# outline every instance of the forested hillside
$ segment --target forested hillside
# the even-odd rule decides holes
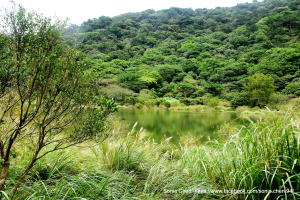
[[[181,102],[190,103],[193,99],[216,98],[231,102],[233,106],[249,105],[254,106],[263,106],[269,103],[271,95],[276,93],[278,101],[285,97],[292,98],[300,95],[300,45],[299,41],[300,33],[300,0],[267,0],[260,2],[254,1],[253,3],[239,4],[234,7],[208,9],[172,8],[164,10],[156,11],[150,9],[139,13],[127,13],[113,18],[102,16],[97,19],[90,19],[79,26],[71,25],[66,31],[64,38],[68,44],[79,46],[86,54],[86,62],[91,68],[85,73],[89,73],[91,78],[99,78],[99,84],[102,88],[101,92],[117,99],[122,102],[132,103],[139,102],[138,98],[148,99],[162,97],[173,97],[177,99],[185,99]],[[200,100],[193,103],[204,103]]]

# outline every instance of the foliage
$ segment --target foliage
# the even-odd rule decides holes
[[[249,77],[248,79],[248,83],[244,85],[245,92],[246,91],[249,95],[250,97],[257,105],[262,106],[266,105],[269,101],[269,99],[271,95],[275,90],[276,86],[274,86],[274,82],[270,77],[263,74],[256,74],[254,75]]]
[[[206,98],[204,102],[204,105],[208,105],[207,106],[215,108],[216,107],[219,105],[219,100],[215,98]]]
[[[171,103],[174,102],[178,102],[178,100],[172,97],[166,97],[162,98],[164,100],[162,101],[166,101]]]
[[[124,101],[126,97],[135,96],[134,92],[128,89],[120,87],[121,86],[115,85],[110,85],[106,87],[105,87],[100,90],[100,94],[105,95],[107,95],[109,97],[119,101]]]
[[[290,95],[286,95],[278,93],[272,93],[270,97],[269,104],[268,102],[267,107],[271,109],[280,110],[281,106],[286,105],[290,102],[288,101],[293,97]]]
[[[136,103],[135,106],[135,108],[139,109],[143,108],[143,104],[139,103]]]
[[[162,97],[173,97],[174,96],[173,93],[169,92],[167,93]]]
[[[17,175],[16,180],[6,191],[10,191],[10,197],[12,198],[25,177],[39,159],[54,151],[67,148],[97,137],[103,130],[107,116],[117,110],[113,100],[108,100],[99,95],[95,75],[87,79],[83,73],[88,67],[83,61],[83,56],[81,52],[63,43],[61,37],[65,22],[58,20],[52,22],[50,18],[46,18],[33,12],[27,12],[23,7],[14,5],[11,10],[6,10],[1,20],[0,77],[0,98],[1,104],[0,117],[0,126],[1,132],[0,143],[1,159],[0,192],[4,191],[10,168],[15,167],[10,164],[12,159],[20,159],[14,152],[23,145],[30,149],[26,167]]]
[[[224,87],[220,84],[218,83],[210,82],[206,84],[205,83],[204,88],[208,91],[206,92],[214,94],[216,95],[220,94]]]
[[[163,105],[167,108],[170,108],[171,107],[171,103],[167,101],[164,101],[160,104]]]
[[[159,65],[161,66],[157,66],[158,73],[161,75],[164,80],[170,83],[172,80],[175,74],[176,74],[182,71],[180,67],[179,66],[165,65]]]
[[[153,93],[153,90],[144,89],[140,91],[139,96],[140,97],[146,99],[154,99],[156,96],[154,91]]]
[[[190,96],[198,89],[190,83],[180,82],[176,85],[175,91],[180,92],[184,95],[185,98]]]
[[[197,98],[193,99],[189,98],[181,98],[180,101],[180,103],[182,103],[188,106],[191,105],[203,105],[204,103],[204,99],[202,98]]]
[[[112,197],[116,198],[139,199],[149,198],[154,199],[187,199],[191,197],[195,199],[242,199],[246,197],[252,199],[298,199],[299,193],[299,140],[299,128],[296,120],[295,110],[283,114],[269,113],[262,120],[240,126],[229,124],[222,125],[216,134],[225,137],[226,141],[214,140],[199,143],[200,138],[191,134],[180,135],[180,145],[175,145],[170,142],[170,138],[165,138],[160,142],[155,142],[149,138],[145,129],[135,130],[136,125],[130,130],[115,119],[111,119],[112,125],[106,132],[109,136],[106,140],[97,143],[93,142],[89,148],[73,148],[50,154],[40,160],[31,173],[27,177],[31,184],[23,184],[16,195],[16,199],[41,198],[74,199],[72,198],[106,199]],[[166,193],[165,190],[185,190],[189,188],[198,188],[200,184],[207,189],[218,191],[218,193]],[[46,176],[45,180],[35,181],[35,174],[41,174],[43,171]],[[16,172],[26,164],[26,158],[18,162],[18,169],[12,169]],[[224,190],[241,190],[242,187],[245,193],[225,193]],[[28,156],[24,147],[20,151],[21,158]],[[261,190],[273,190],[278,192],[266,193]],[[250,189],[253,193],[246,193]]]
[[[219,97],[228,92],[238,93],[242,91],[248,77],[256,73],[268,75],[272,78],[276,87],[274,92],[283,92],[289,83],[296,82],[300,78],[299,57],[299,37],[300,21],[299,3],[286,0],[280,1],[266,1],[241,4],[228,8],[202,9],[191,10],[182,8],[173,8],[157,11],[134,13],[128,13],[112,18],[102,16],[98,18],[87,20],[81,26],[71,25],[65,32],[65,40],[69,45],[74,43],[86,53],[86,60],[89,60],[90,73],[94,73],[107,79],[118,79],[118,85],[138,93],[143,89],[154,90],[158,97],[162,97],[167,93],[171,91],[176,98],[183,96],[189,98],[201,97],[205,92]],[[167,84],[187,82],[198,88],[206,90],[190,94],[172,88]]]
[[[298,80],[297,82],[293,82],[287,85],[283,91],[283,93],[288,94],[294,94],[299,97],[300,95],[300,83]]]
[[[295,125],[291,115],[293,111],[291,112],[287,112],[282,118],[273,116],[268,119],[265,118],[263,122],[251,123],[248,127],[239,129],[237,133],[239,137],[231,137],[221,148],[223,153],[210,155],[208,156],[217,158],[218,161],[211,166],[211,178],[220,177],[221,181],[215,184],[220,188],[223,188],[225,184],[232,189],[236,189],[241,187],[247,190],[251,188],[261,187],[270,189],[271,190],[280,190],[277,188],[283,188],[284,192],[281,194],[270,193],[266,194],[262,198],[261,194],[247,194],[256,200],[266,198],[275,199],[280,197],[288,199],[297,199],[297,194],[292,192],[288,194],[287,190],[295,189],[296,191],[299,186],[298,182],[300,177],[298,176],[299,165],[300,164],[294,161],[299,157],[297,145],[299,144],[299,141],[293,139],[299,136],[298,131],[293,131],[299,129],[299,127]],[[254,154],[258,159],[253,160],[249,157]],[[215,166],[222,166],[216,171],[212,170]],[[286,171],[278,170],[282,167],[291,170]],[[234,175],[234,178],[228,179],[229,174]],[[241,195],[235,195],[236,198]],[[264,161],[268,159],[268,163]],[[224,162],[223,163],[224,159],[228,161]],[[248,156],[242,157],[247,154]],[[276,152],[273,154],[270,152]]]
[[[157,105],[158,103],[158,101],[154,99],[150,99],[150,100],[145,101],[145,104],[147,108],[151,108]]]
[[[242,92],[240,93],[238,93],[234,95],[233,99],[230,100],[231,104],[233,107],[246,106],[250,105],[250,97],[248,93]]]

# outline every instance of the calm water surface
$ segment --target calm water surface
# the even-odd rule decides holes
[[[213,132],[217,131],[218,127],[223,124],[234,120],[237,122],[239,121],[236,113],[205,113],[197,112],[175,111],[166,110],[144,109],[131,109],[121,108],[118,113],[114,113],[122,119],[132,127],[138,121],[137,131],[142,127],[147,130],[148,135],[158,142],[166,135],[168,137],[172,137],[172,142],[177,143],[179,139],[178,133],[181,135],[189,133],[204,136],[202,140],[207,140],[208,136],[212,139],[216,139],[217,135]]]

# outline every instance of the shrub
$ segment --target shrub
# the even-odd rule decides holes
[[[251,109],[251,110],[255,112],[255,111],[259,112],[261,110],[260,107],[256,106]]]
[[[275,85],[274,87],[274,82],[271,77],[267,76],[263,74],[253,74],[255,75],[249,77],[248,79],[248,83],[244,85],[244,88],[251,98],[257,105],[262,106],[266,105],[269,101],[271,94],[275,91],[276,87]]]
[[[204,103],[204,98],[200,98],[202,97],[198,98],[192,99],[191,98],[190,105],[203,105]]]
[[[144,108],[143,107],[143,104],[140,103],[136,103],[135,106],[135,108],[140,109]]]
[[[167,101],[171,103],[173,102],[177,102],[180,100],[173,98],[169,97],[165,97],[161,100],[166,101]]]
[[[177,99],[179,99],[183,97],[182,93],[180,92],[178,92],[175,97]]]
[[[218,99],[214,98],[206,98],[204,102],[204,105],[208,105],[207,106],[215,108],[216,107],[220,104],[219,103]]]
[[[123,88],[117,85],[110,85],[106,87],[105,87],[100,90],[100,94],[106,95],[110,97],[119,101],[124,101],[126,97],[134,96],[136,94],[133,91],[125,88]]]
[[[224,100],[231,101],[235,96],[235,94],[233,93],[226,93],[228,94],[221,95],[221,98],[226,99]]]
[[[236,107],[248,105],[250,104],[250,97],[247,93],[241,92],[243,93],[237,93],[231,101],[231,105],[236,108]]]
[[[205,91],[204,90],[203,88],[198,88],[196,92],[194,92],[192,96],[195,97],[202,97],[203,96]]]
[[[169,109],[166,107],[162,104],[160,104],[159,107],[161,109]]]
[[[295,99],[291,99],[290,104],[295,107],[299,106],[300,104],[300,98],[293,98]]]
[[[166,108],[170,108],[171,106],[170,102],[166,101],[164,101],[163,104]]]
[[[135,105],[137,102],[138,104],[138,98],[136,97],[127,97],[126,96],[125,101],[126,104]]]
[[[292,97],[290,96],[278,93],[273,93],[270,98],[269,103],[268,102],[267,107],[271,109],[275,109],[279,110],[279,106],[282,105],[287,104],[289,100]]]
[[[171,107],[175,107],[180,106],[180,102],[178,100],[177,102],[173,102],[169,103],[171,104]]]
[[[180,103],[182,103],[188,106],[190,105],[190,100],[192,99],[186,98],[181,98],[180,101]]]
[[[208,82],[210,83],[206,83],[204,86],[204,87],[208,93],[214,94],[215,95],[219,95],[224,88],[221,84],[212,82]]]
[[[247,106],[241,106],[237,108],[236,107],[236,112],[242,113],[242,112],[246,111],[250,111],[251,109]]]
[[[148,99],[154,99],[155,97],[155,96],[153,92],[153,91],[146,89],[142,89],[144,90],[141,90],[138,96],[141,98]]]
[[[297,82],[293,82],[287,85],[283,91],[281,91],[285,94],[293,94],[299,97],[300,95],[300,83],[299,81]]]
[[[169,92],[167,93],[162,97],[173,97],[174,96],[173,93]]]
[[[144,105],[146,100],[146,99],[138,97],[138,99],[137,97],[138,103],[139,103]]]
[[[104,123],[109,115],[117,110],[114,100],[106,99],[99,95],[95,76],[87,74],[88,66],[83,60],[84,55],[74,47],[68,46],[62,38],[66,23],[58,19],[52,20],[33,11],[27,12],[24,7],[11,1],[13,5],[11,9],[6,9],[1,13],[0,48],[0,89],[1,114],[0,159],[1,172],[0,179],[0,199],[5,195],[7,199],[24,199],[26,198],[13,198],[20,186],[27,181],[26,176],[37,163],[44,157],[58,150],[68,148],[102,136],[102,132],[105,127]],[[18,156],[15,151],[21,151],[24,146],[28,157]],[[45,168],[39,171],[43,179],[50,173]],[[17,168],[19,172],[13,176],[13,180],[9,177],[12,171]],[[26,160],[23,168],[18,165],[22,160]],[[58,170],[57,166],[52,170]],[[9,198],[5,193],[9,193]]]
[[[231,107],[231,103],[227,101],[220,101],[219,104],[220,106],[227,107]]]
[[[150,108],[157,105],[157,100],[152,99],[154,100],[149,100],[145,101],[145,104],[147,108]]]
[[[182,103],[188,106],[191,105],[203,105],[204,101],[204,98],[200,98],[202,97],[193,99],[189,98],[182,98],[180,99],[180,103]]]

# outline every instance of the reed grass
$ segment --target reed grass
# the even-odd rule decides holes
[[[175,146],[170,142],[170,138],[166,138],[159,143],[145,137],[147,133],[143,129],[135,130],[135,126],[130,130],[123,124],[115,119],[111,119],[111,123],[105,134],[109,136],[98,141],[89,143],[84,147],[76,147],[47,155],[37,163],[14,198],[19,199],[270,199],[300,199],[300,152],[299,115],[294,109],[282,116],[273,114],[264,115],[264,119],[252,122],[247,126],[238,127],[233,125],[227,125],[220,128],[219,134],[222,134],[222,139],[200,143],[200,138],[190,135],[180,136],[180,145]],[[7,188],[13,183],[15,178],[28,161],[25,147],[20,152],[16,152],[19,162],[10,174],[10,179]],[[189,189],[214,190],[245,190],[244,194],[224,193],[180,193],[180,191]],[[277,190],[284,190],[284,193],[246,193],[251,190]],[[173,193],[167,191],[178,191]]]

